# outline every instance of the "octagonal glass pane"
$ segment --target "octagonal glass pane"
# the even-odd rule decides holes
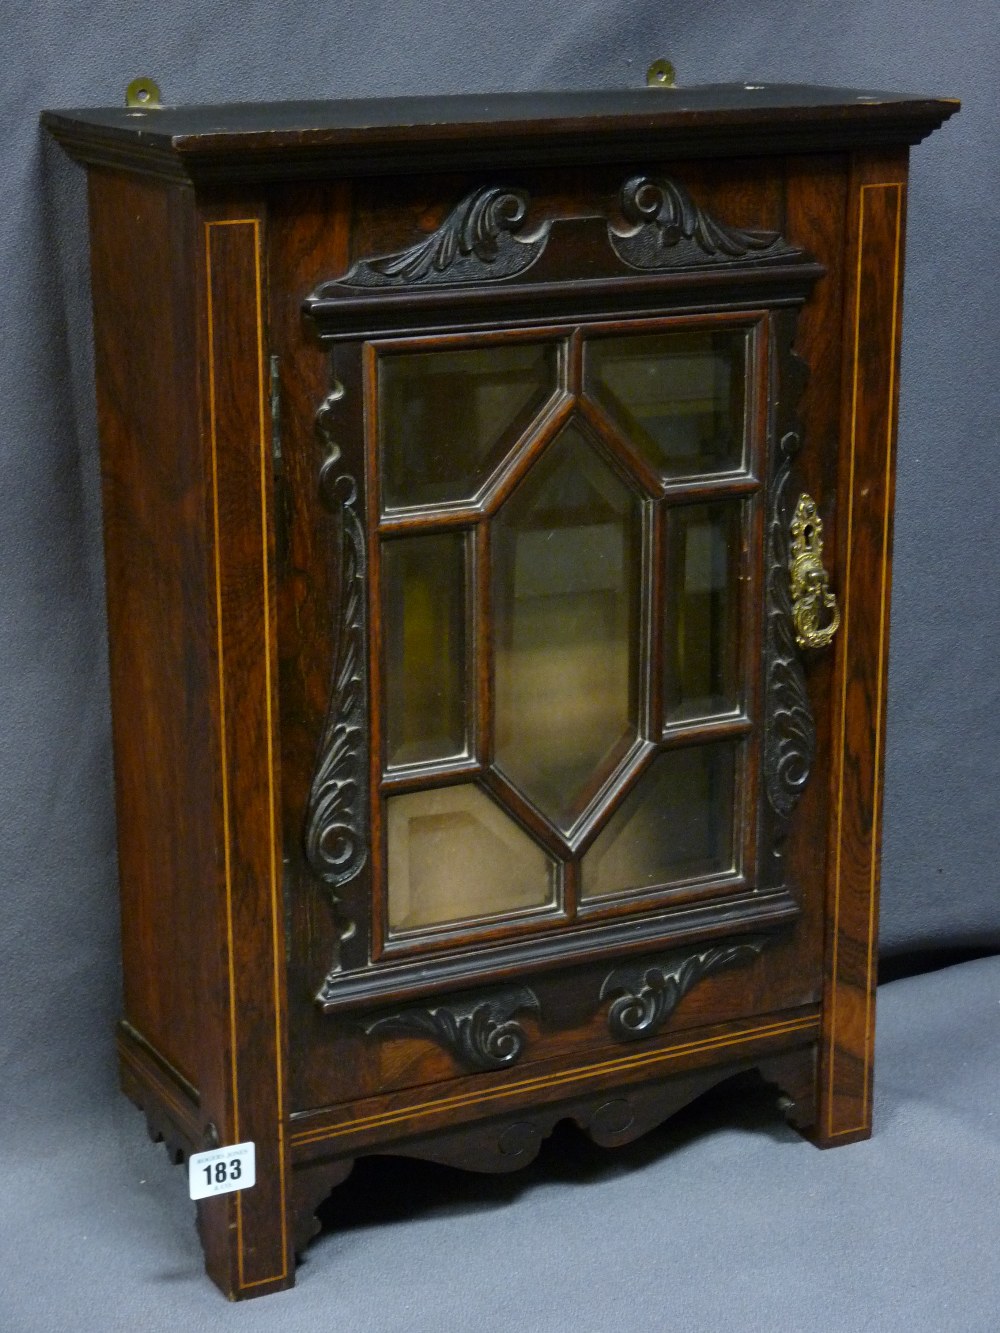
[[[385,354],[379,358],[379,451],[383,509],[391,510],[472,500],[496,466],[556,390],[558,383],[558,344],[516,341],[479,347]]]
[[[495,763],[559,829],[567,830],[637,734],[638,618],[640,579],[640,504],[637,497],[574,425],[567,426],[560,434],[498,512],[494,526]]]
[[[591,339],[586,346],[586,391],[599,402],[628,441],[664,480],[716,472],[734,472],[745,466],[747,332],[743,330],[689,331]]]
[[[398,932],[515,913],[556,903],[557,869],[552,859],[476,785],[466,783],[392,796],[386,801],[389,931]]]
[[[734,804],[737,742],[717,742],[662,752],[638,782],[582,859],[581,898],[585,900],[644,890],[694,878],[731,872],[735,869]]]

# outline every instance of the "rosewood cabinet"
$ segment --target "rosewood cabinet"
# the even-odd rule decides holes
[[[93,305],[104,494],[125,978],[119,1045],[123,1086],[178,1157],[215,1145],[255,1143],[257,1184],[198,1204],[208,1272],[236,1298],[289,1286],[318,1205],[361,1155],[390,1152],[497,1172],[528,1163],[556,1122],[568,1117],[600,1144],[625,1144],[731,1073],[754,1067],[785,1092],[795,1123],[824,1147],[869,1134],[893,473],[908,149],[958,108],[953,102],[826,89],[722,88],[46,113],[46,125],[89,170]]]

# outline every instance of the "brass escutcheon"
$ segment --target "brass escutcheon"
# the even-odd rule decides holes
[[[830,591],[828,576],[822,562],[823,549],[822,526],[814,500],[806,492],[799,497],[790,526],[790,574],[792,614],[796,641],[799,647],[816,649],[828,646],[840,624],[840,614],[835,594]]]

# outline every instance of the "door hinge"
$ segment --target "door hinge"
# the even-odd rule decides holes
[[[273,471],[276,478],[281,477],[283,470],[283,461],[281,431],[280,363],[278,355],[272,354],[269,361],[270,375],[271,446]]]

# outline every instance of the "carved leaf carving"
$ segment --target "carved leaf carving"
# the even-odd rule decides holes
[[[340,904],[336,892],[360,873],[367,860],[367,829],[365,787],[365,764],[367,720],[364,662],[365,622],[365,534],[357,512],[357,486],[353,477],[340,469],[340,451],[332,437],[330,421],[333,405],[340,396],[336,390],[322,405],[316,419],[317,432],[329,450],[320,471],[319,490],[326,506],[339,516],[341,527],[340,598],[336,653],[327,712],[320,741],[307,810],[304,842],[307,861],[314,873],[327,885],[335,912]],[[354,922],[337,922],[340,943],[354,935]],[[339,970],[339,947],[330,974]]]
[[[600,992],[600,1000],[615,997],[608,1012],[608,1025],[612,1036],[621,1041],[637,1040],[653,1035],[671,1015],[685,995],[704,977],[732,965],[758,957],[769,940],[768,936],[757,936],[713,945],[693,952],[673,952],[661,960],[616,968],[606,976]]]
[[[807,366],[793,351],[796,318],[793,310],[774,312],[772,356],[777,365],[777,390],[773,398],[772,445],[768,468],[768,508],[765,539],[764,700],[764,735],[762,765],[763,804],[761,809],[760,884],[774,886],[786,883],[785,849],[791,818],[807,783],[815,756],[816,733],[801,656],[796,644],[788,562],[790,509],[789,504],[793,463],[801,445],[797,407],[807,379]]]
[[[529,987],[520,986],[450,997],[444,1001],[424,1006],[415,1006],[365,1022],[364,1029],[367,1034],[424,1036],[440,1045],[467,1067],[479,1071],[502,1069],[514,1064],[524,1051],[526,1033],[513,1016],[522,1011],[540,1012],[539,999]]]
[[[792,462],[799,445],[798,435],[789,431],[779,443],[779,462],[774,481],[768,528],[767,560],[764,777],[767,800],[784,825],[788,822],[808,779],[815,752],[815,728],[803,668],[795,641],[788,571],[788,495]]]
[[[532,241],[521,241],[512,236],[524,222],[530,197],[524,192],[504,187],[485,186],[465,197],[448,215],[438,228],[425,239],[403,251],[362,261],[342,280],[345,285],[366,287],[426,284],[502,278],[522,272],[538,257],[545,245],[547,229]]]
[[[621,190],[620,202],[624,216],[638,227],[636,231],[625,235],[609,229],[611,243],[619,257],[632,266],[641,269],[659,269],[692,265],[721,264],[801,254],[798,249],[790,245],[776,232],[747,230],[723,223],[698,206],[684,187],[671,179],[637,175],[626,181]]]
[[[725,223],[695,203],[688,191],[675,180],[644,174],[626,179],[620,193],[620,208],[631,229],[617,225],[605,214],[543,218],[530,234],[521,236],[530,200],[523,189],[486,184],[466,195],[433,231],[401,251],[358,259],[344,276],[318,284],[303,304],[323,339],[340,339],[351,329],[368,334],[373,324],[366,307],[386,290],[432,292],[446,306],[462,285],[482,286],[522,277],[538,262],[534,275],[541,284],[565,280],[563,261],[550,253],[559,238],[591,249],[582,279],[618,278],[629,271],[671,273],[727,266],[760,272],[771,266],[778,280],[788,279],[791,265],[798,265],[815,277],[819,266],[800,248],[790,244],[776,232],[742,228]],[[404,327],[409,317],[403,304],[380,304],[370,312],[380,328]],[[605,239],[608,249],[598,254],[599,235]]]

